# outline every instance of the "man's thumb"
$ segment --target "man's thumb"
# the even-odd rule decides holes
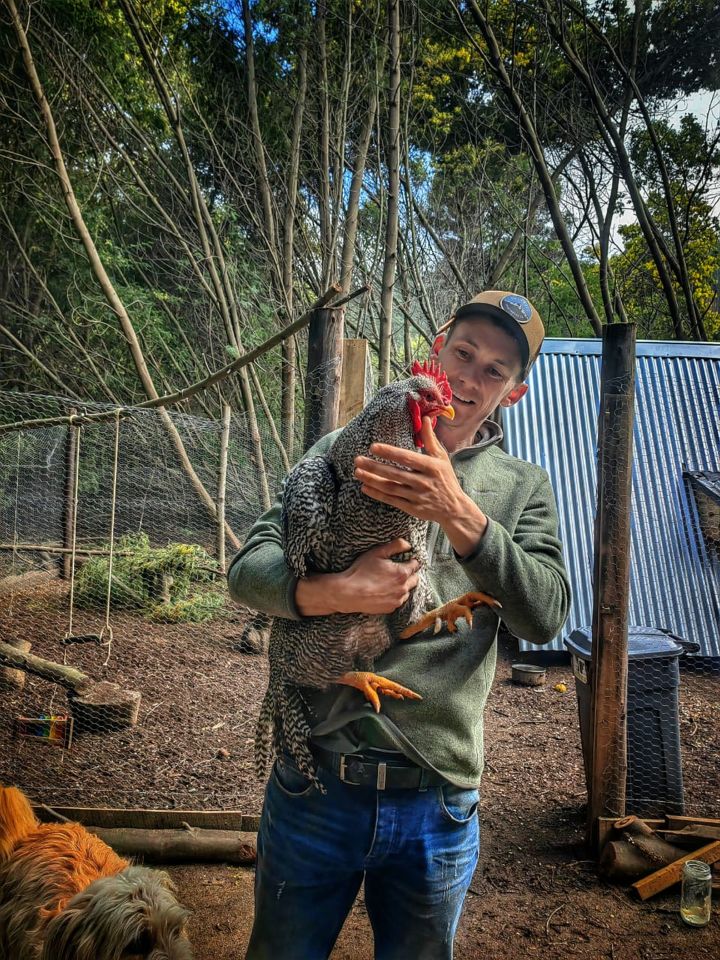
[[[384,558],[390,558],[396,554],[406,552],[412,549],[410,543],[406,540],[402,538],[398,538],[388,543],[384,544],[377,548],[378,554]]]

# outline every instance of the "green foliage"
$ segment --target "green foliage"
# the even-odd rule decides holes
[[[127,534],[118,540],[113,557],[111,596],[111,606],[144,610],[152,619],[167,622],[199,622],[213,618],[225,604],[224,594],[211,588],[214,577],[215,561],[201,546],[183,543],[172,543],[163,548],[152,548],[147,534]],[[85,563],[76,576],[75,589],[75,601],[79,607],[98,607],[104,605],[107,593],[110,557],[93,557]]]
[[[175,623],[188,622],[197,623],[210,621],[220,614],[225,605],[225,596],[216,592],[195,593],[184,599],[158,604],[150,612],[150,619],[163,623]]]

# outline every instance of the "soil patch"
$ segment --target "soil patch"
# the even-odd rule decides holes
[[[37,655],[73,664],[98,680],[110,681],[142,694],[137,727],[122,731],[82,734],[69,751],[12,739],[14,717],[61,711],[67,707],[64,690],[30,677],[24,691],[4,692],[0,732],[0,779],[20,785],[35,800],[63,805],[163,808],[232,809],[251,814],[260,811],[263,787],[252,770],[252,735],[267,677],[265,659],[233,649],[242,634],[243,615],[230,610],[227,618],[205,625],[165,625],[152,623],[133,613],[113,615],[114,639],[108,666],[102,666],[106,651],[90,645],[64,648],[61,641],[67,627],[67,587],[55,581],[2,600],[0,635],[3,640],[28,639]],[[506,640],[500,647],[497,677],[486,713],[486,768],[482,785],[481,821],[482,855],[458,932],[455,957],[507,960],[525,956],[658,960],[686,955],[715,960],[720,957],[720,914],[717,903],[710,927],[700,930],[686,928],[679,919],[677,891],[640,904],[623,889],[602,884],[583,844],[586,795],[573,675],[568,663],[551,663],[543,688],[512,685],[510,663],[517,658],[517,646]],[[199,865],[171,869],[181,899],[193,909],[191,933],[198,960],[236,960],[243,955],[251,924],[253,870]],[[682,672],[680,719],[687,813],[720,817],[720,678],[716,672]],[[371,931],[360,895],[333,953],[334,960],[369,960],[372,956]],[[98,615],[77,611],[74,630],[79,634],[98,631]]]

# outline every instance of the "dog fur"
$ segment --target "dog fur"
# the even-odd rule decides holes
[[[78,823],[39,824],[25,795],[14,787],[0,788],[0,960],[192,960],[192,951],[184,933],[188,913],[177,903],[168,874],[132,865]]]

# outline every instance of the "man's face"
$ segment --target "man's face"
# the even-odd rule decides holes
[[[519,346],[512,336],[485,317],[459,321],[455,326],[451,335],[437,351],[437,359],[446,373],[453,392],[454,421],[444,420],[438,423],[440,437],[470,443],[481,425],[498,405],[511,407],[526,393],[527,385],[518,381],[521,374],[521,359]],[[439,337],[435,347],[439,347]]]

